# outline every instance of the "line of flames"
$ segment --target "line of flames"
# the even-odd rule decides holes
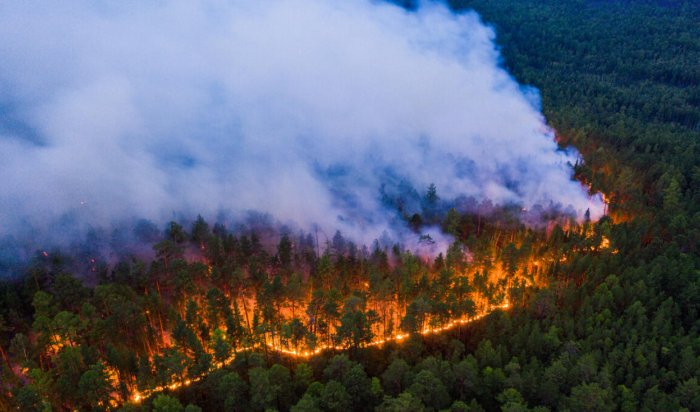
[[[480,314],[471,317],[452,320],[442,326],[433,328],[427,327],[420,331],[419,334],[424,336],[444,332],[452,329],[458,326],[479,320],[499,309],[508,309],[511,305],[506,300],[505,304],[492,306]],[[290,356],[306,359],[328,350],[346,350],[347,346],[331,345],[322,345],[313,350],[299,351],[287,349],[277,345],[266,343],[267,349]],[[144,399],[150,396],[166,390],[175,390],[179,388],[201,380],[206,375],[201,376],[170,384],[158,386],[154,388],[142,391],[135,391],[131,398],[132,402],[138,403]],[[371,347],[380,346],[392,342],[399,342],[404,340],[410,336],[409,334],[402,334],[400,333],[388,338],[374,340],[368,343],[361,345],[361,347]],[[238,353],[254,350],[254,347],[246,347],[235,350],[231,357],[225,361],[215,363],[216,369],[221,368],[232,362]],[[606,250],[611,249],[611,242],[604,234],[601,239],[601,242],[597,248],[599,250]],[[535,266],[539,266],[540,261],[536,260],[531,263]],[[612,248],[611,253],[616,254],[620,251]],[[563,256],[559,261],[566,262],[566,256]],[[607,208],[608,200],[604,198]]]
[[[507,302],[501,305],[492,306],[486,311],[478,315],[472,317],[453,320],[442,326],[433,328],[426,327],[418,333],[424,336],[441,333],[462,325],[479,320],[487,316],[496,310],[500,309],[504,310],[509,308],[510,304]],[[175,390],[179,388],[188,386],[195,382],[199,381],[206,375],[201,376],[170,384],[158,386],[144,391],[135,391],[131,397],[131,401],[135,403],[139,403],[143,400],[155,394],[168,390]],[[268,349],[280,353],[290,356],[306,359],[328,350],[346,350],[347,346],[329,345],[322,345],[313,350],[305,351],[296,351],[283,348],[282,347],[266,343]],[[399,342],[404,340],[411,335],[400,333],[388,338],[374,340],[361,346],[363,347],[371,347],[380,346],[392,342]],[[227,361],[215,363],[215,367],[219,369],[232,362],[238,353],[254,350],[254,347],[238,348]]]

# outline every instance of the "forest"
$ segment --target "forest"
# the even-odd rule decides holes
[[[601,220],[579,222],[555,213],[535,227],[521,223],[522,209],[492,206],[435,214],[440,187],[425,188],[422,213],[402,217],[413,230],[436,223],[455,239],[445,254],[429,260],[398,245],[356,245],[338,232],[327,236],[264,226],[231,228],[199,218],[158,227],[145,222],[138,230],[148,234],[150,259],[134,256],[112,264],[65,250],[39,250],[21,276],[0,282],[0,410],[44,411],[49,410],[197,411],[201,410],[384,411],[619,411],[700,410],[700,85],[700,4],[667,0],[622,1],[450,0],[455,11],[473,8],[494,27],[507,69],[521,82],[540,89],[543,111],[561,143],[579,148],[585,161],[576,166],[576,178],[605,194],[608,212]]]

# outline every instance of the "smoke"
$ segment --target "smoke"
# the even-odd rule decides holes
[[[411,12],[390,4],[365,1],[283,0],[247,1],[47,2],[43,1],[1,2],[0,9],[0,226],[5,235],[31,230],[37,236],[47,236],[46,229],[58,222],[93,228],[136,217],[164,222],[175,217],[200,214],[213,219],[223,211],[234,217],[253,209],[302,228],[320,227],[332,235],[338,228],[346,236],[367,244],[387,233],[400,236],[408,232],[400,217],[420,211],[426,188],[434,182],[443,208],[454,204],[454,199],[467,197],[505,205],[560,207],[581,217],[588,208],[594,220],[602,214],[602,202],[571,178],[576,152],[559,150],[536,104],[536,92],[520,87],[501,66],[492,28],[483,24],[476,13],[454,14],[441,5],[428,5]]]

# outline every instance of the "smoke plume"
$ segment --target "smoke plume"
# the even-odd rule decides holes
[[[581,217],[588,208],[594,220],[602,214],[602,202],[571,178],[576,152],[559,150],[552,132],[539,112],[536,92],[520,86],[501,66],[494,33],[474,12],[455,15],[442,5],[428,5],[411,12],[387,3],[371,1],[277,0],[255,1],[202,1],[115,2],[91,1],[16,1],[0,3],[0,224],[5,236],[29,229],[39,236],[58,221],[96,227],[133,218],[144,218],[161,223],[178,216],[201,214],[211,220],[225,212],[235,216],[253,209],[305,229],[320,227],[331,235],[336,229],[365,244],[383,235],[403,234],[398,215],[419,212],[426,189],[434,182],[442,206],[451,206],[459,198],[487,199],[499,205],[558,207]]]

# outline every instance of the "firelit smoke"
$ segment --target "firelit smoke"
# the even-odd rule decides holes
[[[401,236],[411,232],[399,215],[419,210],[425,189],[433,182],[443,203],[461,196],[524,207],[558,205],[582,216],[588,208],[594,219],[602,214],[603,202],[572,179],[573,152],[558,150],[552,134],[530,97],[501,66],[493,32],[474,12],[456,15],[436,4],[411,11],[376,1],[273,0],[263,1],[214,1],[94,2],[17,1],[0,3],[0,211],[0,224],[6,236],[30,227],[37,236],[47,236],[46,229],[57,222],[96,227],[131,218],[143,218],[162,223],[174,217],[201,214],[212,220],[221,210],[234,214],[255,210],[306,229],[318,225],[331,234],[340,229],[345,236],[367,244],[385,234]]]

